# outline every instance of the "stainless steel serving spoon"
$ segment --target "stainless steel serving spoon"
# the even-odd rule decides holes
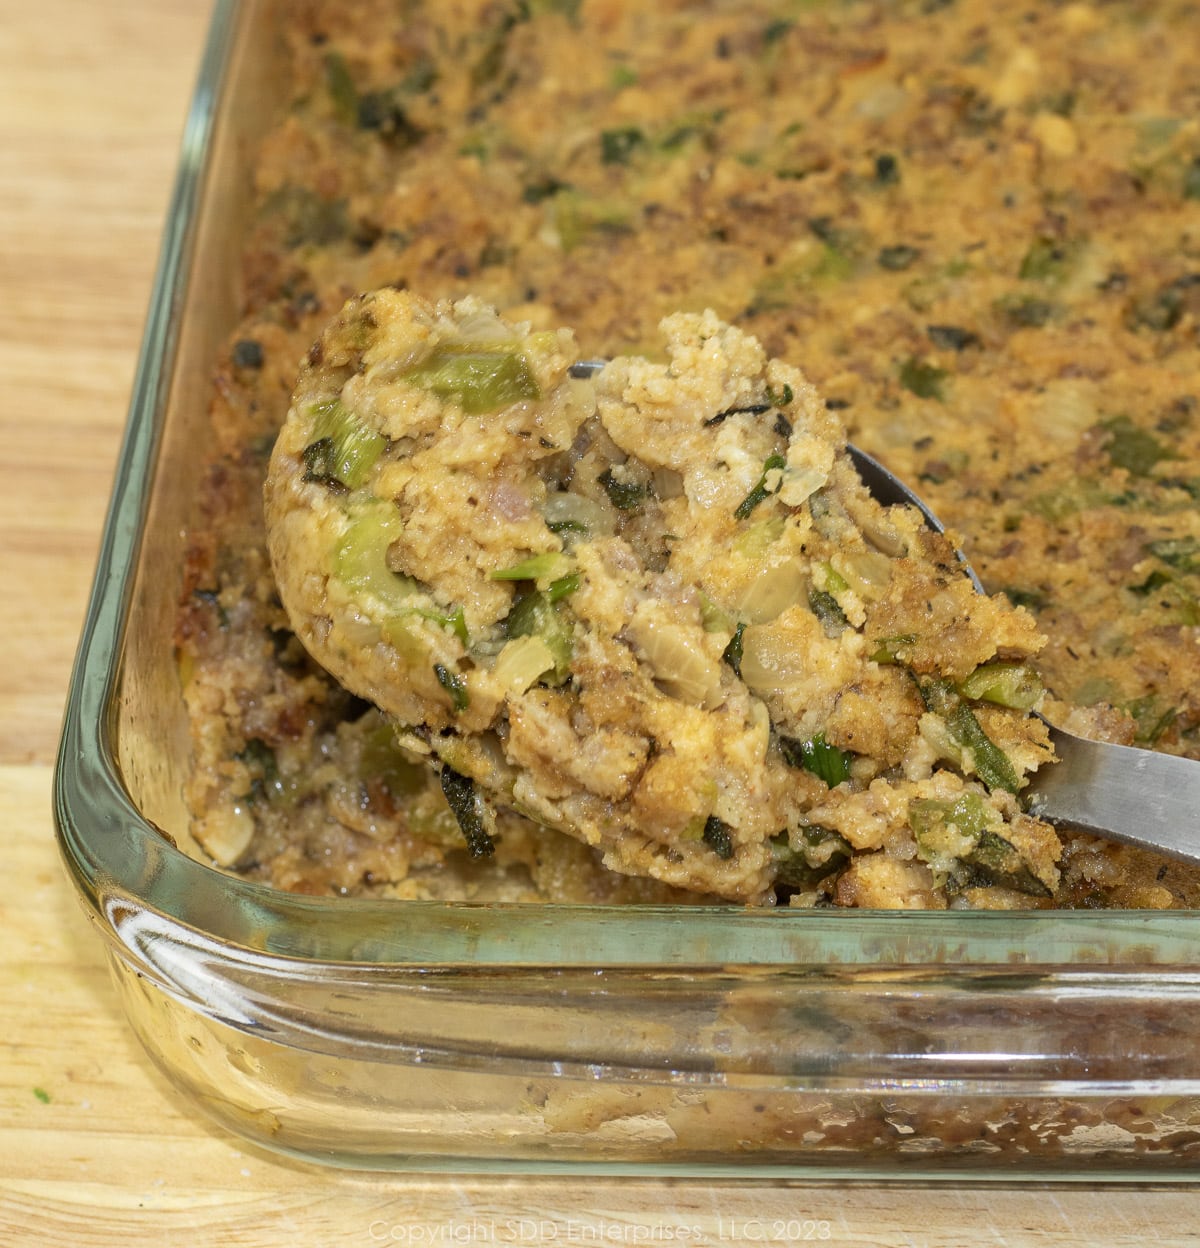
[[[1028,812],[1055,825],[1106,837],[1200,866],[1200,762],[1143,749],[1093,741],[1068,732],[1046,721],[1059,762],[1038,769],[1021,795]],[[908,504],[917,508],[934,531],[945,531],[936,515],[913,490],[866,452],[851,444],[846,447],[854,467],[874,498],[883,505]],[[579,361],[571,370],[574,377],[589,378],[599,371],[606,361]],[[958,555],[964,571],[979,592],[987,592],[962,552]]]
[[[1093,741],[1068,732],[1046,721],[1059,762],[1039,769],[1021,795],[1029,812],[1055,825],[1110,838],[1200,865],[1200,762],[1143,749]],[[858,474],[874,498],[885,505],[904,504],[916,506],[932,529],[942,533],[943,527],[931,509],[905,484],[877,460],[852,444],[847,449]],[[962,552],[958,552],[963,569],[979,592],[987,592]]]

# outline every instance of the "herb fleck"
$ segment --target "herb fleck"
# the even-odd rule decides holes
[[[744,648],[743,643],[743,637],[746,626],[744,622],[739,622],[733,635],[722,654],[723,659],[729,666],[740,679]]]
[[[443,766],[440,778],[442,790],[466,841],[470,855],[477,858],[491,855],[495,849],[495,844],[485,828],[480,804],[473,781],[447,766]]]
[[[733,856],[734,851],[731,826],[714,815],[710,815],[705,822],[702,837],[703,841],[708,845],[719,858],[727,860]]]
[[[755,486],[735,509],[735,517],[740,520],[748,518],[758,505],[771,496],[779,492],[783,482],[783,471],[786,467],[786,459],[781,454],[773,454],[765,461],[762,475]]]
[[[899,379],[904,388],[921,398],[944,401],[944,384],[948,375],[947,371],[915,357],[910,357],[900,366]]]
[[[889,271],[905,271],[921,256],[919,249],[903,244],[882,247],[877,256],[877,262],[883,268]]]
[[[450,696],[454,711],[459,713],[467,709],[469,705],[469,695],[465,680],[462,676],[449,670],[445,665],[439,663],[434,665],[434,672],[439,684]]]
[[[624,165],[628,164],[635,150],[646,142],[642,131],[636,127],[623,127],[604,131],[600,135],[602,162],[607,165]]]

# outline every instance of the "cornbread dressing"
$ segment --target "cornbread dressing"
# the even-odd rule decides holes
[[[475,857],[492,853],[496,808],[516,810],[600,849],[609,868],[736,900],[762,902],[783,885],[858,853],[884,851],[911,905],[944,905],[938,890],[1002,884],[1049,897],[1057,881],[1058,839],[1016,806],[1023,773],[1050,758],[1044,723],[1027,713],[1041,694],[1026,661],[1043,641],[1025,610],[975,594],[946,542],[912,509],[885,509],[871,499],[848,459],[838,421],[798,370],[767,359],[757,341],[709,314],[677,314],[664,321],[667,363],[620,356],[590,381],[572,379],[570,332],[530,334],[472,298],[437,306],[391,288],[352,300],[312,350],[272,457],[265,500],[269,542],[279,590],[296,633],[326,670],[393,719],[401,748],[437,760],[445,793]],[[838,879],[839,899],[893,896],[899,883],[859,861]]]
[[[1200,351],[1200,11],[1194,3],[1039,5],[998,13],[980,3],[906,4],[328,3],[286,7],[290,100],[253,161],[257,210],[243,253],[244,317],[214,372],[212,453],[191,541],[176,634],[196,762],[187,792],[199,839],[218,864],[285,888],[312,892],[593,901],[771,900],[803,905],[1169,907],[1197,902],[1196,873],[1139,851],[1045,829],[1003,787],[985,784],[937,728],[967,703],[980,732],[1022,772],[1045,756],[1025,712],[962,691],[980,666],[1037,667],[1048,718],[1088,735],[1196,755],[1200,545]],[[390,287],[425,306],[494,307],[521,338],[540,393],[578,391],[559,375],[572,358],[623,357],[595,390],[610,485],[667,510],[688,463],[683,430],[650,440],[643,408],[620,398],[624,370],[665,368],[661,321],[674,348],[705,318],[764,352],[750,407],[782,398],[766,360],[798,366],[824,402],[808,418],[847,434],[917,486],[960,538],[986,585],[1013,606],[972,632],[988,601],[946,581],[938,600],[963,629],[923,657],[916,650],[931,634],[924,602],[898,591],[855,604],[832,548],[803,562],[788,654],[837,644],[826,631],[870,640],[832,696],[835,666],[794,673],[818,683],[766,729],[767,762],[790,786],[790,804],[681,802],[668,784],[673,833],[628,857],[629,840],[562,835],[543,792],[485,815],[491,853],[474,855],[419,739],[398,740],[375,688],[334,681],[293,636],[268,560],[260,490],[303,358],[312,376],[330,364],[307,353],[349,298]],[[557,734],[565,688],[542,671],[521,695],[526,771],[553,763],[566,790],[621,782]],[[474,576],[475,596],[448,597],[421,623],[461,646],[550,583]],[[414,579],[449,584],[491,539],[481,526],[440,544],[437,499],[425,498],[403,525]],[[727,690],[737,678],[722,655],[742,623],[752,665],[776,621],[737,618],[752,587],[733,575],[696,667]],[[793,512],[765,465],[786,444],[769,418],[741,473],[769,496],[738,532]],[[596,475],[588,490],[655,576],[649,548],[673,528],[625,514]],[[451,714],[460,669],[437,658],[417,716],[383,706],[399,722],[427,724],[431,705]],[[818,737],[849,772],[821,774],[783,759],[779,737],[809,744]],[[593,557],[559,540],[538,515],[540,546],[519,546],[523,556]],[[339,464],[316,451],[306,487],[328,501]],[[493,788],[480,753],[448,762],[451,773]],[[649,774],[654,755],[645,726],[622,744]],[[521,509],[499,479],[481,473],[492,509]],[[707,694],[660,688],[661,696],[704,716]],[[669,555],[701,562],[717,549],[681,541]],[[726,439],[751,423],[739,415],[706,432]],[[580,414],[566,396],[552,415],[569,426]],[[914,673],[936,671],[944,687],[923,693]],[[527,660],[545,636],[523,633]]]

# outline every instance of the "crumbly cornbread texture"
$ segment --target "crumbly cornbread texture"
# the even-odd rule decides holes
[[[286,414],[299,359],[353,293],[397,284],[435,301],[474,294],[535,334],[572,325],[581,357],[654,354],[665,314],[706,309],[758,339],[769,357],[798,362],[857,442],[915,484],[964,541],[988,588],[1029,609],[1048,642],[1037,658],[1048,717],[1087,734],[1193,755],[1200,718],[1200,413],[1200,269],[1199,21],[1187,2],[1046,5],[1000,12],[980,1],[792,6],[768,3],[472,3],[395,5],[378,0],[317,0],[285,7],[286,113],[265,135],[253,159],[255,214],[243,248],[244,314],[214,370],[211,445],[176,628],[196,759],[188,794],[200,837],[217,861],[284,888],[411,895],[646,900],[668,888],[604,870],[592,849],[504,814],[488,859],[471,860],[439,787],[393,742],[389,723],[314,665],[291,634],[266,558],[260,499],[267,455]],[[990,886],[932,897],[956,905],[1175,906],[1200,900],[1194,872],[1087,836],[1065,836],[1051,897]],[[911,866],[888,849],[831,857],[826,873],[776,890],[806,903],[912,904]],[[841,747],[882,759],[887,731]]]
[[[840,423],[797,369],[767,358],[758,341],[706,312],[665,319],[665,363],[621,356],[591,380],[572,379],[574,336],[511,325],[473,298],[433,305],[407,292],[383,290],[351,301],[312,349],[270,463],[265,510],[276,581],[295,632],[325,669],[395,722],[401,747],[436,760],[448,800],[476,857],[493,852],[496,808],[516,811],[599,849],[608,868],[748,903],[773,900],[776,883],[814,883],[843,865],[835,895],[863,905],[896,898],[927,909],[984,884],[1050,896],[1057,881],[1058,838],[1017,806],[1023,775],[1050,757],[1044,723],[1028,713],[1041,691],[1025,662],[1043,643],[1027,611],[974,593],[947,542],[910,509],[881,507],[867,493],[847,457]]]

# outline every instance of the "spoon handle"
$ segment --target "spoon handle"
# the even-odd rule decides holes
[[[1050,727],[1051,738],[1061,761],[1057,765],[1040,769],[1028,791],[1031,813],[1052,823],[1097,834],[1194,863],[1200,863],[1200,764],[1193,760],[1142,749],[1092,741]]]

